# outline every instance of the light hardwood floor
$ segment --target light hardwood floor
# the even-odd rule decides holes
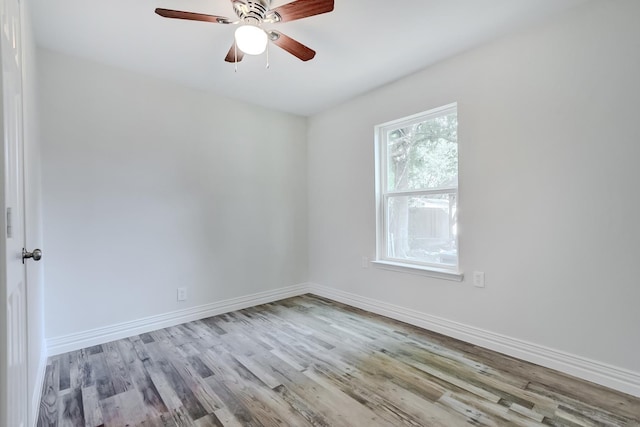
[[[49,358],[37,426],[444,426],[472,425],[485,426],[523,426],[538,425],[565,426],[640,426],[640,400],[566,375],[376,315],[313,296],[305,295],[153,332]]]

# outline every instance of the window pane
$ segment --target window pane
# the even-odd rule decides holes
[[[455,193],[442,194],[411,196],[394,196],[388,198],[387,223],[387,257],[403,260],[434,264],[442,264],[456,267],[458,253],[456,244],[457,200]]]
[[[389,130],[386,135],[387,165],[387,191],[415,190],[444,187],[457,187],[458,156],[457,135],[457,113],[451,113],[413,124]]]

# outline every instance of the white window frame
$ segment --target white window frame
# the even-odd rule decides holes
[[[459,183],[456,187],[436,188],[422,190],[388,191],[387,186],[387,145],[386,136],[390,130],[412,125],[455,112],[457,115],[457,103],[453,103],[375,126],[375,163],[376,185],[376,258],[373,264],[380,268],[457,281],[463,281],[463,274],[460,270],[460,253],[457,254],[457,263],[454,267],[441,264],[434,264],[387,257],[387,209],[389,196],[408,196],[438,194],[447,194],[455,192],[458,209],[460,205],[459,194]],[[456,234],[457,245],[459,249],[459,236]]]

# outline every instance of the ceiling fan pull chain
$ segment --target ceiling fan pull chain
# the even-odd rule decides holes
[[[234,72],[237,73],[238,66],[236,65],[238,64],[237,57],[237,43],[234,42],[234,68],[235,68]]]
[[[266,69],[269,69],[270,66],[269,61],[269,44],[267,44],[266,49]]]

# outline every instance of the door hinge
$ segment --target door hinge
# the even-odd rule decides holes
[[[6,216],[6,223],[7,231],[6,229],[7,238],[12,238],[12,209],[11,207],[7,207]]]

